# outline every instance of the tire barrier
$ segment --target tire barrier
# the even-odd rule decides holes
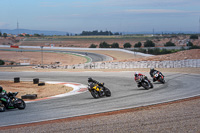
[[[38,86],[44,86],[46,84],[44,83],[38,83]]]
[[[25,94],[27,95],[22,95],[21,98],[24,99],[36,99],[37,98],[37,94]]]
[[[34,78],[36,79],[33,79],[33,84],[38,84],[39,83],[39,79],[38,78]]]
[[[14,79],[14,83],[19,83],[20,81],[20,77],[15,77]]]

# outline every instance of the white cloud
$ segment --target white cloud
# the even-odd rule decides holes
[[[151,6],[149,7],[154,6],[162,6],[167,7],[165,6],[172,7],[182,7],[183,5],[187,6],[191,6],[191,5],[195,6],[199,4],[200,4],[200,1],[198,0],[163,0],[165,1],[161,0],[104,0],[98,3],[99,5],[110,6]]]
[[[156,14],[163,13],[191,13],[191,11],[176,10],[166,9],[128,9],[130,10],[126,10],[123,12],[134,13],[140,13],[151,14],[155,14],[158,13]]]
[[[6,28],[10,25],[8,23],[0,22],[0,27],[2,28]]]
[[[40,2],[40,6],[43,7],[58,7],[63,5],[57,3],[51,2]]]

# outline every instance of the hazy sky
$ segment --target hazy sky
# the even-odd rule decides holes
[[[154,28],[155,32],[157,31],[188,31],[199,32],[200,6],[200,0],[0,0],[0,29],[17,29],[17,20],[19,23],[19,29],[46,30],[52,30],[70,32],[75,33],[79,33],[85,30],[89,31],[96,30],[110,30],[113,32],[119,31],[120,32],[129,32],[152,31]]]

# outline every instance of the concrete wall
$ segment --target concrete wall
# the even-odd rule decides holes
[[[65,66],[62,68],[67,69],[119,69],[136,68],[176,68],[193,67],[200,67],[200,59],[188,59],[186,60],[168,61],[145,61],[127,62],[103,62],[91,63],[81,64],[69,66]]]

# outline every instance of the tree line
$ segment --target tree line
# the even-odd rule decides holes
[[[98,45],[92,44],[88,47],[91,48],[98,48],[96,47],[103,48],[120,48],[118,43],[117,42],[111,43],[113,44],[108,44],[108,43],[104,41],[105,42],[102,42]],[[136,43],[133,45],[130,43],[128,42],[123,44],[123,48],[131,48],[133,46],[134,48],[138,48],[142,47],[142,43],[140,42]],[[145,40],[147,41],[143,43],[144,47],[155,47],[155,43],[154,42],[150,40]],[[170,41],[166,42],[164,45],[165,47],[176,46],[175,44]],[[193,43],[191,42],[187,42],[186,46],[193,46]]]
[[[87,36],[98,35],[122,35],[122,33],[116,32],[117,33],[113,33],[110,31],[104,31],[100,30],[102,31],[95,30],[93,31],[81,31],[83,32],[79,35],[83,36]]]

